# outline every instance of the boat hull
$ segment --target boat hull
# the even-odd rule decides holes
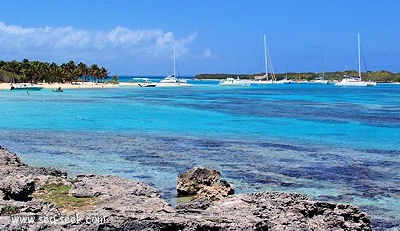
[[[139,83],[138,85],[141,87],[156,87],[157,84],[153,83]]]
[[[345,78],[341,81],[334,84],[337,86],[358,86],[362,87],[371,86],[376,86],[376,82],[369,81],[367,82],[363,81],[362,82],[360,78]]]
[[[33,91],[37,91],[43,89],[43,87],[39,85],[22,84],[18,86],[16,86],[12,85],[10,90],[22,90]]]

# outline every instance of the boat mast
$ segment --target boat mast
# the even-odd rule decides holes
[[[360,34],[358,31],[358,74],[361,82],[361,56],[360,52],[361,54],[360,39]]]
[[[269,77],[268,79],[268,65],[267,50],[266,40],[266,36],[264,33],[264,50],[265,66],[265,73],[266,79],[268,82]]]
[[[173,76],[176,77],[176,59],[175,48],[175,44],[173,48],[174,49],[173,52],[174,50],[173,57],[173,69],[174,67],[173,72]]]

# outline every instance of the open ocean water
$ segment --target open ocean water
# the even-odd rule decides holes
[[[381,84],[376,87],[339,87],[331,85],[309,84],[294,84],[255,86],[238,88],[217,86],[215,82],[199,81],[190,87],[148,88],[124,87],[112,89],[86,89],[66,90],[61,93],[43,90],[27,94],[23,91],[0,91],[0,144],[18,154],[26,163],[36,166],[52,166],[68,172],[69,176],[92,173],[117,175],[126,178],[135,178],[157,187],[168,201],[175,203],[177,175],[195,166],[205,166],[220,170],[224,178],[236,185],[236,193],[274,190],[303,193],[314,199],[335,202],[356,204],[372,217],[374,229],[379,230],[400,228],[400,85],[387,85]]]

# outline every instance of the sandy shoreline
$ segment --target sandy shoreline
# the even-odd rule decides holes
[[[37,84],[43,87],[45,89],[57,89],[61,87],[61,89],[77,89],[82,88],[80,89],[97,88],[107,88],[128,87],[140,87],[139,83],[129,82],[122,82],[118,84],[106,83],[81,82],[77,82],[79,83],[56,83],[48,84],[50,83],[45,83]],[[158,83],[156,87],[175,87],[190,86],[190,84],[186,84],[182,83],[178,84],[172,83]],[[0,83],[0,90],[10,90],[11,88],[11,84],[9,83]],[[20,84],[15,84],[16,87]]]

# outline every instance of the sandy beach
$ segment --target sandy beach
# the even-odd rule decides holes
[[[72,83],[43,83],[37,84],[43,87],[45,89],[57,89],[61,87],[61,89],[76,89],[80,88],[84,89],[89,88],[106,88],[127,87],[140,87],[139,83],[133,82],[122,82],[118,84],[106,83],[81,82],[76,82]],[[190,86],[190,84],[182,83],[178,84],[172,83],[158,83],[156,87],[175,87]],[[10,90],[11,88],[11,84],[9,83],[0,83],[0,90]],[[18,83],[13,86],[18,86],[19,84]]]

